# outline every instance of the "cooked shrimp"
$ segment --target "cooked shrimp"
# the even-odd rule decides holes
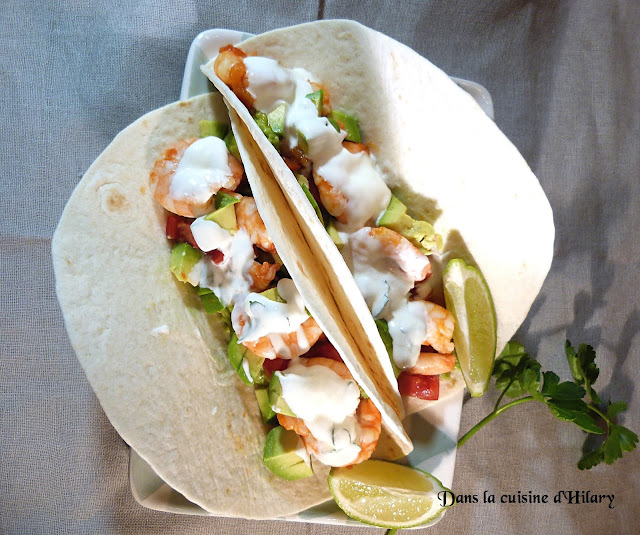
[[[275,333],[264,336],[254,341],[244,341],[242,344],[257,355],[269,359],[279,358],[286,359],[291,359],[299,356],[307,352],[310,348],[319,338],[323,334],[321,329],[313,318],[309,317],[294,331],[287,333]],[[237,334],[240,337],[249,318],[243,313],[239,313],[237,320],[237,325],[234,325]]]
[[[216,74],[236,95],[248,108],[252,108],[254,103],[254,97],[247,91],[248,82],[246,72],[246,68],[243,60],[248,54],[232,45],[228,45],[221,48],[217,57],[214,63],[214,70]]]
[[[381,245],[385,256],[392,258],[403,271],[414,281],[421,281],[431,274],[431,266],[428,258],[407,239],[398,233],[386,227],[370,228],[369,235],[377,240]]]
[[[314,181],[318,189],[318,191],[322,204],[326,210],[340,222],[344,224],[348,224],[348,214],[347,210],[348,198],[330,183],[323,179],[314,169],[313,174]]]
[[[236,220],[239,228],[244,229],[250,236],[251,242],[263,250],[271,253],[275,253],[276,249],[267,231],[263,221],[257,209],[255,201],[253,197],[243,197],[241,201],[235,204]]]
[[[249,269],[249,274],[251,278],[252,282],[250,289],[253,292],[261,292],[266,290],[274,279],[278,270],[281,266],[281,264],[271,264],[267,262],[259,263],[254,261]]]
[[[452,340],[455,322],[452,314],[440,305],[425,301],[426,313],[427,335],[422,345],[429,345],[435,349],[438,353],[449,354],[453,352],[454,346]]]
[[[405,370],[407,373],[417,375],[438,375],[449,372],[454,369],[456,359],[454,355],[450,354],[429,353],[424,352],[419,355],[416,364],[412,367]]]
[[[370,399],[361,399],[356,411],[356,416],[359,432],[358,444],[360,448],[360,452],[354,460],[343,466],[348,466],[362,462],[370,458],[377,444],[381,431],[381,414]],[[304,421],[300,418],[278,414],[278,422],[284,427],[297,433],[302,439],[308,451],[318,456],[322,454],[323,445],[312,435]],[[344,379],[353,379],[345,364],[339,361],[323,357],[315,357],[307,359],[301,359],[300,363],[306,366],[322,365],[329,368]]]
[[[187,183],[186,191],[182,191],[177,195],[172,189],[172,184],[179,164],[187,148],[201,138],[191,138],[179,141],[167,148],[157,160],[150,174],[150,187],[156,200],[167,210],[178,215],[188,217],[199,217],[205,215],[213,210],[213,195],[223,188],[234,190],[238,186],[242,178],[244,170],[242,164],[229,153],[227,161],[231,174],[222,176],[221,180],[210,181],[203,184]]]
[[[344,224],[348,223],[348,215],[347,206],[349,201],[346,195],[337,188],[327,181],[313,169],[313,177],[319,192],[320,198],[325,209],[340,222]],[[345,149],[352,154],[356,154],[360,152],[365,152],[369,155],[369,150],[364,144],[344,141],[342,144]]]

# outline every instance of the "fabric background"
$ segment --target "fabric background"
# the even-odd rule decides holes
[[[2,276],[0,338],[0,533],[35,533],[230,533],[327,534],[366,533],[356,528],[179,516],[145,510],[132,499],[128,485],[128,449],[107,421],[71,349],[55,295],[49,242],[64,206],[84,171],[121,129],[146,112],[177,99],[188,47],[199,31],[215,27],[257,32],[320,18],[353,18],[414,48],[450,74],[482,83],[493,95],[497,124],[512,139],[536,173],[553,207],[557,231],[554,263],[539,297],[517,337],[543,364],[568,380],[569,371],[563,356],[564,339],[597,347],[602,397],[628,401],[629,409],[621,421],[639,433],[640,329],[639,303],[640,147],[640,4],[637,0],[385,1],[225,1],[105,0],[65,1],[4,0],[0,22],[0,87],[2,143],[0,153],[0,259]],[[552,494],[564,489],[616,495],[613,509],[601,505],[457,505],[431,533],[637,533],[640,517],[639,452],[583,473],[576,468],[584,436],[576,427],[555,420],[543,407],[528,403],[493,422],[459,450],[453,490],[462,494],[534,492]],[[490,411],[497,395],[493,392],[465,403],[461,427],[465,431]]]

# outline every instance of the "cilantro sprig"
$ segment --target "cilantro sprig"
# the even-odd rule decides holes
[[[582,344],[576,349],[566,340],[565,352],[574,381],[560,382],[559,376],[550,371],[541,372],[541,364],[529,355],[521,344],[514,342],[509,343],[495,362],[492,374],[497,388],[502,391],[491,413],[484,418],[459,439],[458,448],[480,429],[504,412],[520,404],[531,401],[544,403],[556,418],[573,423],[589,434],[600,436],[598,448],[586,452],[578,462],[578,469],[589,469],[603,462],[610,464],[622,457],[623,452],[630,452],[635,448],[638,441],[637,435],[627,428],[617,423],[616,417],[627,408],[626,403],[622,401],[603,403],[593,388],[600,372],[595,362],[596,353],[590,345]],[[501,405],[504,396],[517,399]]]

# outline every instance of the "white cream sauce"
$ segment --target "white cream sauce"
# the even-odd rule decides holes
[[[227,188],[232,187],[234,180],[228,162],[229,153],[223,140],[213,136],[209,136],[200,139],[191,144],[185,151],[179,162],[171,182],[168,195],[175,201],[186,201],[196,204],[204,204],[221,188]]]
[[[189,274],[189,283],[194,279],[196,284],[201,287],[211,289],[225,306],[232,304],[249,293],[251,281],[249,270],[255,257],[254,249],[249,236],[244,229],[240,229],[233,235],[213,221],[207,221],[201,216],[191,224],[192,233],[198,246],[204,251],[220,250],[224,256],[222,262],[216,264],[206,255],[200,260]]]
[[[346,212],[348,223],[341,225],[343,229],[352,231],[376,219],[387,207],[391,194],[375,165],[375,160],[365,153],[352,154],[341,146],[347,132],[337,132],[325,117],[319,117],[314,103],[305,96],[314,92],[312,75],[303,69],[288,69],[281,66],[273,59],[259,57],[248,57],[243,60],[247,71],[248,90],[255,100],[254,105],[256,109],[267,114],[283,103],[287,104],[284,138],[291,149],[299,145],[298,132],[305,136],[308,147],[308,154],[314,165],[315,172],[347,197]]]
[[[423,303],[409,301],[409,293],[420,275],[429,262],[426,256],[418,255],[413,259],[399,251],[395,257],[386,252],[380,240],[370,235],[370,227],[365,227],[353,233],[340,233],[341,238],[345,245],[341,251],[374,317],[387,320],[393,343],[393,357],[397,367],[406,368],[413,366],[417,361],[422,343],[426,336],[426,310]]]
[[[278,294],[287,302],[283,303],[273,301],[262,295],[255,293],[249,293],[241,302],[237,303],[232,312],[232,324],[235,331],[239,334],[238,339],[241,343],[255,341],[265,336],[269,336],[276,352],[282,351],[286,353],[286,345],[279,334],[287,334],[295,331],[299,338],[301,332],[303,339],[301,343],[305,341],[301,324],[309,318],[301,296],[291,279],[281,279],[278,283],[277,288]],[[241,327],[238,320],[241,315],[245,318],[245,325]]]
[[[345,379],[329,368],[322,365],[305,366],[295,360],[284,372],[277,372],[282,386],[283,398],[296,416],[302,419],[317,442],[319,451],[313,451],[314,455],[324,464],[331,466],[343,466],[352,462],[359,454],[361,450],[359,443],[360,428],[355,413],[360,401],[360,389],[352,379]]]

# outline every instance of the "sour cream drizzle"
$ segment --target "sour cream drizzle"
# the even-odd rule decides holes
[[[284,372],[276,372],[280,380],[285,401],[297,417],[301,418],[318,443],[319,451],[313,451],[314,455],[324,464],[331,466],[343,466],[354,461],[361,450],[359,443],[360,428],[356,418],[356,410],[360,401],[360,391],[353,379],[345,379],[329,368],[322,365],[305,366],[296,359]]]
[[[248,82],[247,91],[253,96],[256,109],[267,114],[283,103],[287,105],[284,138],[291,149],[298,146],[299,133],[303,134],[308,146],[308,156],[313,161],[315,172],[348,198],[346,212],[348,223],[341,225],[346,230],[353,231],[374,220],[385,210],[392,195],[377,169],[373,158],[365,153],[352,154],[341,145],[347,132],[337,132],[326,117],[319,117],[314,103],[305,96],[314,92],[312,75],[302,68],[287,69],[272,59],[260,57],[248,57],[244,59]]]
[[[228,164],[228,151],[223,140],[213,136],[209,136],[200,139],[191,144],[185,151],[174,174],[169,190],[169,196],[176,201],[188,201],[194,203],[204,204],[221,188],[232,187],[234,181],[231,170]]]
[[[234,303],[239,299],[249,293],[251,281],[249,270],[255,256],[254,249],[248,234],[241,228],[233,234],[219,226],[216,222],[200,217],[191,224],[191,230],[197,245],[204,251],[220,250],[224,256],[222,262],[216,264],[206,255],[195,265],[188,278],[202,287],[211,289],[225,306]]]
[[[264,296],[256,293],[250,293],[240,302],[236,304],[232,313],[232,323],[236,332],[241,333],[238,339],[241,343],[255,341],[265,336],[270,336],[275,351],[284,350],[286,346],[279,334],[287,334],[295,331],[298,336],[298,343],[304,345],[305,339],[301,324],[309,318],[301,296],[291,279],[281,279],[278,283],[277,288],[278,294],[287,302],[283,303],[271,300]],[[239,326],[238,319],[241,314],[247,318],[247,322],[243,327]]]
[[[429,262],[426,256],[419,256],[412,258],[408,256],[395,258],[388,255],[379,240],[370,235],[370,227],[365,227],[351,234],[343,233],[339,234],[345,245],[342,252],[358,286],[374,317],[387,320],[393,344],[393,357],[397,367],[406,368],[416,365],[421,345],[426,338],[427,330],[425,304],[419,301],[408,301],[409,293]]]

